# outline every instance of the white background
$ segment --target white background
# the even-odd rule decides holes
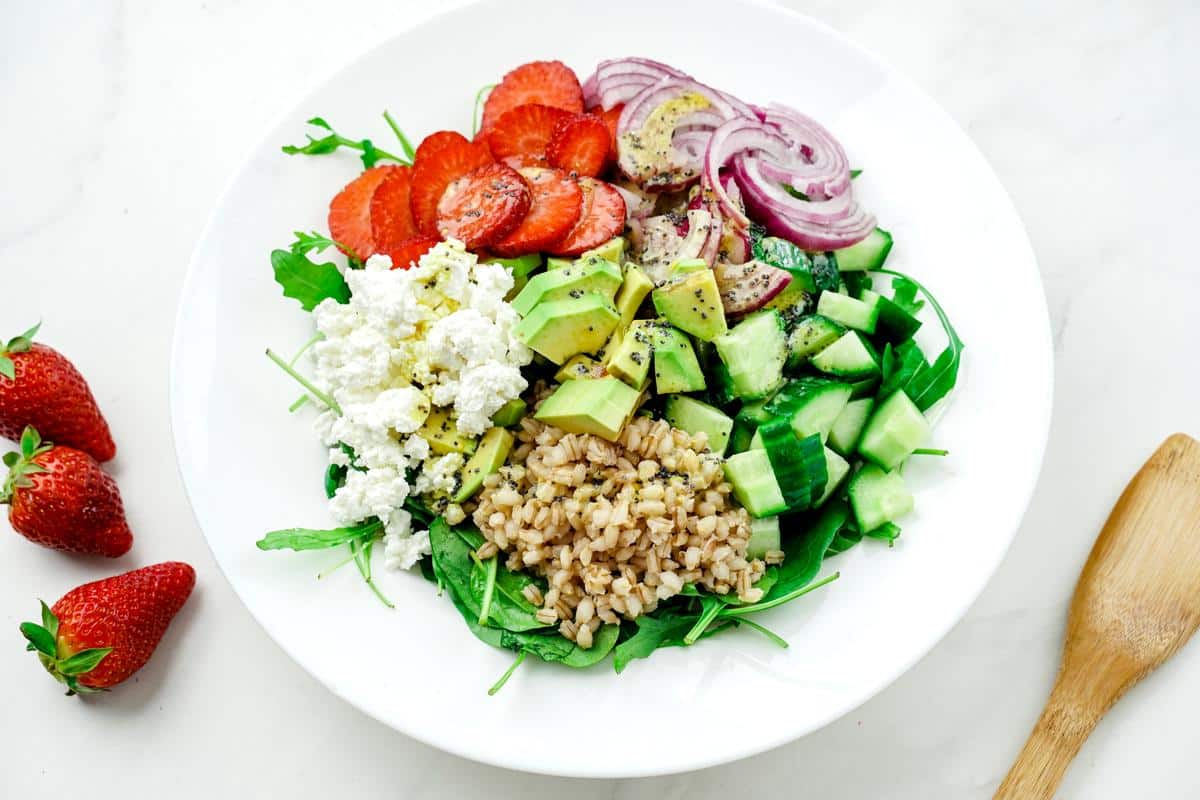
[[[0,797],[25,800],[88,790],[92,797],[424,797],[721,798],[754,794],[848,798],[989,798],[1035,718],[1053,677],[1067,600],[1092,540],[1123,483],[1165,435],[1177,429],[1200,435],[1194,320],[1200,281],[1192,244],[1200,179],[1199,7],[1185,2],[791,2],[884,56],[940,101],[978,143],[1013,196],[1041,262],[1053,321],[1057,363],[1055,416],[1042,481],[1007,561],[968,616],[933,653],[882,695],[823,731],[759,757],[698,773],[636,781],[570,781],[505,772],[442,754],[379,725],[336,699],[268,642],[216,569],[188,508],[174,464],[166,401],[169,344],[180,282],[193,244],[226,179],[265,126],[324,76],[382,38],[434,11],[434,3],[372,2],[35,3],[0,0],[0,335],[10,336],[42,318],[44,339],[70,355],[91,381],[122,449],[114,466],[137,537],[136,562],[87,561],[42,550],[4,530],[0,544]],[[166,559],[184,559],[198,567],[200,585],[149,666],[118,692],[85,701],[64,698],[23,649],[16,625],[72,586],[124,568]],[[1070,798],[1185,798],[1200,795],[1194,715],[1200,701],[1200,646],[1192,646],[1129,695],[1102,724],[1078,759],[1060,796]],[[252,481],[264,455],[228,452],[229,480]],[[395,80],[436,80],[436,64]],[[1004,275],[992,280],[1003,303]]]

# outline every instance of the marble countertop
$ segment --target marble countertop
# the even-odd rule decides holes
[[[0,530],[0,683],[6,690],[0,733],[0,797],[62,797],[88,786],[92,797],[326,797],[716,798],[787,793],[840,798],[989,798],[1032,725],[1053,679],[1070,591],[1099,527],[1125,481],[1164,436],[1177,429],[1200,435],[1195,319],[1200,277],[1191,240],[1200,172],[1200,95],[1195,90],[1200,7],[1186,0],[1045,3],[924,0],[897,5],[876,0],[790,2],[878,52],[931,93],[977,142],[1015,199],[1040,261],[1052,316],[1057,365],[1054,419],[1041,483],[1008,558],[971,612],[931,654],[880,696],[822,731],[758,757],[701,772],[647,780],[577,782],[502,771],[445,755],[379,725],[327,692],[269,642],[220,577],[190,513],[175,465],[167,412],[167,367],[176,300],[191,248],[228,175],[267,124],[323,76],[436,5],[392,0],[137,2],[7,3],[0,28],[0,151],[0,256],[6,337],[43,318],[45,337],[84,367],[126,449],[114,467],[146,561],[182,557],[208,575],[160,652],[134,683],[98,702],[67,702],[21,649],[15,626],[35,610],[34,601],[95,577],[96,564],[64,559]],[[1060,795],[1065,798],[1200,797],[1193,716],[1200,703],[1200,645],[1192,645],[1130,694],[1102,723],[1075,763]]]

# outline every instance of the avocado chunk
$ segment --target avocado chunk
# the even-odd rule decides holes
[[[512,306],[522,317],[528,316],[539,303],[579,297],[590,291],[598,292],[612,302],[617,290],[621,285],[623,278],[620,268],[614,263],[600,259],[581,261],[574,265],[542,273],[531,278],[512,302]]]
[[[520,398],[515,398],[506,402],[492,417],[493,424],[500,427],[509,427],[515,425],[524,417],[527,410],[527,403]]]
[[[703,270],[709,269],[709,265],[703,259],[695,258],[689,258],[685,259],[680,259],[672,263],[668,269],[668,275],[672,278],[686,274]]]
[[[430,412],[424,424],[418,429],[417,434],[428,441],[433,452],[442,455],[455,452],[467,454],[476,448],[476,440],[459,432],[455,423],[450,414],[450,409],[434,406]]]
[[[580,354],[572,357],[558,370],[553,379],[560,383],[575,379],[594,377],[603,377],[599,374],[601,367],[597,361],[585,355]]]
[[[705,341],[711,341],[728,330],[722,302],[714,273],[710,270],[688,273],[654,290],[653,301],[658,313],[674,326]]]
[[[488,430],[480,440],[478,448],[466,464],[461,475],[460,487],[453,496],[452,501],[460,504],[471,498],[481,487],[485,478],[503,465],[514,443],[514,435],[503,427],[495,427]]]
[[[625,271],[624,279],[615,299],[616,308],[620,316],[620,329],[628,328],[634,319],[642,303],[653,288],[653,283],[637,265],[627,263]]]
[[[616,263],[621,263],[626,247],[626,241],[622,236],[617,236],[605,243],[591,250],[586,251],[581,255],[581,259],[586,259],[590,257],[598,257]]]
[[[609,441],[616,441],[621,431],[636,410],[641,396],[639,392],[615,377],[607,376],[602,378],[572,380],[560,385],[555,392],[544,400],[535,415],[538,420],[571,433],[596,435]]]
[[[724,454],[729,441],[734,422],[731,418],[713,406],[690,397],[679,395],[673,395],[667,399],[664,409],[664,418],[674,427],[694,435],[703,431],[707,436],[710,450],[718,454]]]
[[[669,394],[704,390],[707,385],[694,349],[690,340],[685,334],[667,323],[661,323],[655,328],[654,357],[655,387],[658,394]]]
[[[548,271],[551,271],[572,266],[575,262],[571,259],[567,258],[549,257],[546,266]]]
[[[648,379],[656,335],[657,322],[650,320],[635,320],[625,332],[606,367],[608,372],[621,379],[634,388],[640,390],[644,387]]]
[[[562,364],[573,355],[580,353],[593,353],[600,349],[617,325],[619,318],[612,302],[600,294],[589,292],[579,297],[538,303],[532,312],[513,328],[515,335],[535,351],[556,364]]]

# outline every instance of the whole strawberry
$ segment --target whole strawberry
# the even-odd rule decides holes
[[[195,572],[191,566],[180,562],[165,562],[80,586],[68,592],[50,609],[42,602],[42,623],[23,622],[19,628],[28,641],[27,650],[36,651],[48,672],[68,687],[68,695],[105,690],[126,680],[147,663],[171,621],[187,600],[195,584]]]
[[[21,435],[20,452],[5,453],[3,461],[9,469],[8,476],[0,487],[0,504],[10,504],[9,520],[14,530],[34,542],[55,549],[79,553],[119,557],[132,547],[132,534],[126,520],[119,490],[114,480],[102,470],[97,461],[83,451],[42,442],[37,430],[28,426]]]
[[[109,428],[86,381],[71,362],[53,348],[33,341],[40,324],[0,346],[0,436],[16,441],[25,426],[32,425],[53,441],[84,451],[101,463],[115,457],[116,447]]]

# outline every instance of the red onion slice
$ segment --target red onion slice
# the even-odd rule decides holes
[[[632,57],[602,61],[583,86],[586,107],[599,105],[606,111],[618,104],[627,102],[642,89],[664,78],[689,79],[687,74],[663,63],[643,58]]]

